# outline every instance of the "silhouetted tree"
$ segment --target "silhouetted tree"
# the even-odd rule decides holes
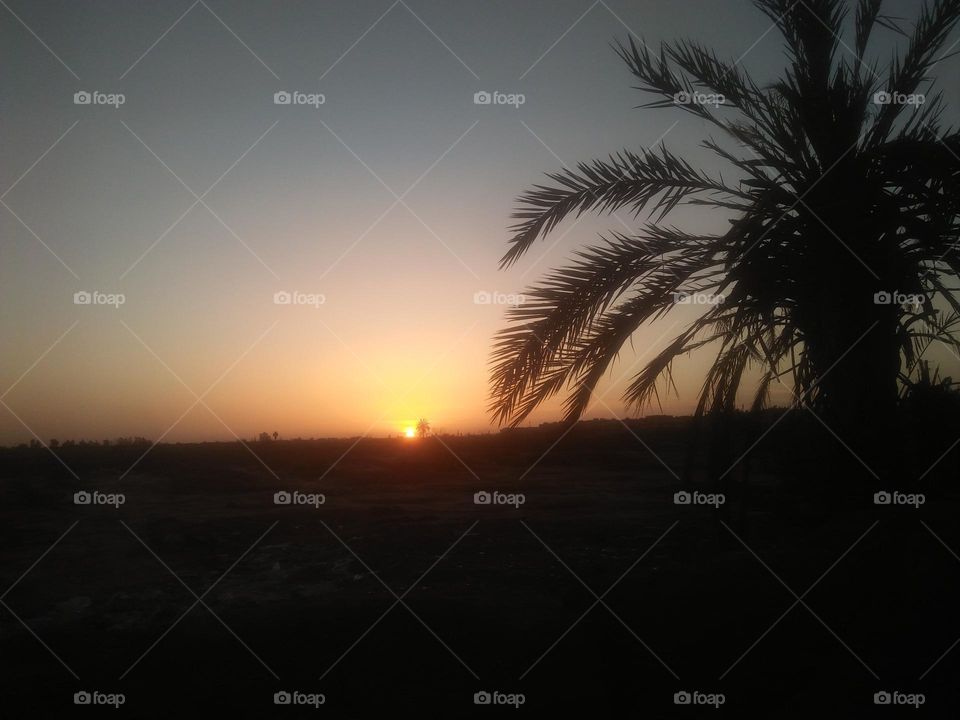
[[[791,377],[797,405],[810,407],[880,472],[888,471],[900,384],[911,376],[925,347],[938,339],[956,348],[960,303],[954,291],[960,267],[956,249],[960,203],[960,135],[941,124],[942,100],[928,76],[960,14],[960,0],[940,0],[922,5],[906,46],[881,71],[866,50],[878,26],[907,35],[897,20],[881,13],[882,0],[857,1],[851,41],[840,39],[849,10],[846,0],[756,0],[756,5],[775,22],[786,42],[787,66],[777,81],[761,86],[735,62],[722,61],[712,50],[688,39],[666,44],[656,53],[632,40],[616,47],[642,91],[655,97],[645,108],[682,109],[722,133],[724,139],[705,138],[702,145],[734,168],[723,176],[698,169],[666,148],[625,151],[549,175],[552,184],[535,186],[520,197],[510,247],[500,266],[510,266],[568,216],[627,208],[657,216],[634,236],[616,233],[527,292],[528,302],[507,312],[512,324],[498,335],[492,374],[491,410],[499,424],[517,424],[546,399],[567,388],[566,420],[578,419],[617,353],[639,327],[673,312],[679,293],[714,293],[726,301],[708,306],[635,376],[625,392],[625,402],[638,407],[658,399],[658,384],[672,390],[672,363],[676,357],[710,346],[717,352],[700,391],[697,413],[733,408],[744,372],[752,365],[762,370],[752,407],[764,407],[772,384]],[[718,234],[689,233],[661,223],[681,203],[712,207],[730,226]],[[916,302],[900,303],[898,294],[915,296]]]
[[[277,431],[274,431],[272,435],[274,441],[276,441],[278,439],[279,435]]]
[[[425,419],[420,419],[416,426],[416,432],[418,437],[423,438],[427,437],[430,431],[430,423]]]

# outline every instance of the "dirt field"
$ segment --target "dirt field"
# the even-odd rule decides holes
[[[747,491],[733,490],[722,507],[674,504],[674,492],[697,489],[697,473],[684,477],[688,431],[681,421],[658,420],[623,426],[584,423],[557,443],[557,428],[498,435],[407,440],[339,440],[158,446],[120,480],[145,447],[78,447],[59,450],[64,466],[42,449],[0,450],[0,567],[3,718],[56,717],[73,708],[75,692],[98,692],[96,703],[122,692],[123,706],[89,708],[118,717],[150,718],[203,710],[241,717],[362,717],[409,708],[427,717],[483,716],[508,710],[537,715],[573,708],[596,718],[629,711],[645,717],[870,717],[899,711],[875,706],[874,693],[923,694],[924,705],[910,716],[957,717],[960,649],[947,652],[960,635],[960,535],[955,494],[942,484],[924,489],[924,505],[875,505],[867,484],[831,489],[816,457],[780,432],[758,446]],[[73,504],[79,491],[102,493],[90,505]],[[274,705],[275,692],[291,694],[293,707]],[[274,494],[297,492],[290,504],[276,504]],[[492,708],[474,703],[481,691],[491,694]],[[691,706],[675,704],[677,692],[690,692]],[[479,492],[491,493],[490,504],[474,503]]]

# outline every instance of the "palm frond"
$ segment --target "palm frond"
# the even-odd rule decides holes
[[[538,185],[520,197],[513,218],[520,220],[510,229],[514,234],[508,251],[501,260],[501,267],[509,267],[540,237],[550,233],[563,219],[572,214],[579,216],[590,209],[610,213],[629,205],[638,215],[646,206],[658,211],[660,221],[684,199],[697,194],[744,197],[740,192],[696,169],[686,161],[662,147],[660,151],[646,150],[639,152],[623,151],[604,160],[578,164],[576,171],[569,169],[548,176],[556,186]]]

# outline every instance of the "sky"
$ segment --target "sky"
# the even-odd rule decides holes
[[[476,303],[476,294],[515,295],[605,231],[637,227],[629,213],[566,222],[508,272],[499,270],[515,198],[547,172],[623,149],[664,144],[710,170],[717,162],[698,146],[707,128],[679,111],[637,110],[643,99],[609,44],[633,35],[651,45],[683,35],[705,42],[765,80],[783,63],[779,34],[748,0],[525,0],[384,0],[325,2],[192,0],[98,2],[5,0],[0,5],[0,401],[0,443],[139,435],[168,442],[248,438],[264,432],[306,437],[397,434],[423,416],[440,432],[494,431],[486,409],[491,338],[504,324],[504,305]],[[682,311],[637,332],[584,417],[615,417],[628,413],[619,397],[630,376],[680,329],[686,316]],[[680,396],[664,398],[663,413],[691,412],[709,356],[697,355],[675,369]],[[693,230],[716,231],[718,220],[681,209],[672,222]],[[479,91],[523,96],[523,104],[475,104]],[[559,399],[534,413],[531,424],[558,419]],[[891,13],[912,16],[915,2],[891,2]],[[956,83],[946,85],[948,103],[958,104]],[[275,93],[290,93],[296,101],[278,105]],[[75,293],[89,293],[91,304],[77,304]],[[276,293],[288,293],[293,303],[277,304]]]

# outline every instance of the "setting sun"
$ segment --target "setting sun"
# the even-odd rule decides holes
[[[411,426],[410,426],[405,429],[404,433],[405,437],[410,438],[414,438],[416,433],[415,428]]]

